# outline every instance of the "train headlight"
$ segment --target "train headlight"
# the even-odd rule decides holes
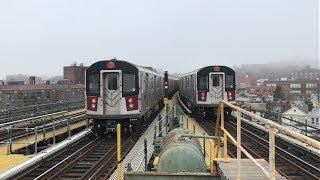
[[[93,105],[94,103],[95,105],[97,101],[94,97],[92,100]]]
[[[127,111],[131,111],[139,109],[138,108],[138,97],[136,94],[135,96],[131,96],[125,97],[126,103]]]
[[[133,98],[130,97],[128,100],[128,103],[131,103],[129,104],[133,103]]]
[[[96,96],[88,96],[87,99],[87,109],[91,111],[97,111],[98,97]]]
[[[201,93],[201,90],[198,94],[198,101],[201,101],[206,102],[207,92],[202,91]]]
[[[234,101],[235,99],[235,91],[228,91],[227,94],[228,97],[228,101]]]

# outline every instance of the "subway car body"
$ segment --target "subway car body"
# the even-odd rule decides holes
[[[228,102],[234,103],[235,99],[235,71],[227,66],[216,66],[208,66],[186,74],[182,75],[179,79],[180,98],[183,102],[191,111],[201,113],[211,112],[215,110],[220,100],[230,101]]]
[[[115,131],[116,124],[120,123],[125,130],[130,130],[135,125],[139,125],[143,120],[159,110],[162,106],[164,95],[164,84],[168,84],[164,78],[164,74],[160,74],[152,70],[129,63],[129,62],[112,59],[113,60],[101,61],[92,64],[86,71],[86,113],[88,118],[93,120],[94,128],[104,132],[107,131]],[[169,92],[177,90],[177,80],[173,80],[168,87]]]

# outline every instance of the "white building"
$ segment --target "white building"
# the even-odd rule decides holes
[[[283,113],[283,115],[282,122],[286,124],[294,126],[298,124],[297,122],[304,123],[307,119],[308,113],[305,109],[299,108],[296,106],[292,106],[292,108]]]
[[[316,127],[320,128],[320,108],[315,108],[309,113],[308,114],[308,123],[310,123],[310,125]]]

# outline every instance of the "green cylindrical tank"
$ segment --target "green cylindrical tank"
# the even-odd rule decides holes
[[[180,172],[206,172],[206,168],[201,146],[197,138],[181,137],[183,135],[189,134],[193,134],[192,132],[181,128],[177,128],[169,133],[165,138],[163,144],[160,154],[160,160],[158,166],[158,171],[161,172],[173,173]]]

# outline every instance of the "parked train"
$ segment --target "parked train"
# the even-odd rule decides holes
[[[120,123],[125,130],[130,130],[134,125],[138,125],[142,122],[144,118],[147,118],[161,108],[166,90],[168,94],[172,94],[177,90],[178,80],[164,75],[166,74],[160,74],[154,71],[128,62],[115,59],[105,61],[100,61],[93,64],[86,70],[86,103],[87,117],[93,120],[94,128],[104,132],[107,131],[114,131],[116,124]]]
[[[179,80],[180,96],[181,99],[188,108],[192,111],[196,113],[200,113],[211,112],[216,109],[220,100],[228,101],[233,103],[235,100],[235,71],[227,66],[208,66],[186,74],[181,76]]]

